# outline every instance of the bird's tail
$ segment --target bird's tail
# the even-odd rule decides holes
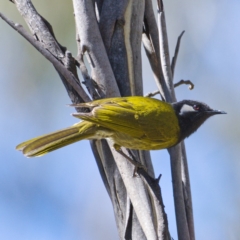
[[[85,139],[88,139],[93,138],[96,131],[97,126],[93,123],[83,121],[81,122],[76,124],[68,128],[58,131],[49,134],[34,138],[30,140],[24,142],[15,147],[17,148],[16,149],[23,152],[23,154],[27,157],[32,157],[41,156],[47,153],[55,150],[78,141]]]

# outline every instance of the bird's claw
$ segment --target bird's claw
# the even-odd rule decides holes
[[[113,146],[115,150],[130,162],[134,165],[133,177],[135,177],[139,174],[137,172],[139,168],[141,168],[145,170],[147,173],[147,167],[138,162],[139,161],[134,160],[122,151],[121,147],[119,145],[115,144]],[[133,155],[132,157],[134,158]]]
[[[135,162],[133,165],[134,165],[133,177],[135,177],[139,176],[138,171],[139,167],[140,168],[146,171],[147,173],[147,167],[136,161]]]

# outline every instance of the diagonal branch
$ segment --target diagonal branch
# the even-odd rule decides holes
[[[84,55],[81,51],[80,38],[78,34],[77,33],[76,42],[77,42],[78,52],[76,60],[77,60],[77,65],[79,68],[81,72],[83,79],[84,79],[83,84],[85,84],[86,87],[93,100],[101,98],[104,98],[105,94],[104,95],[104,91],[101,86],[94,81],[90,76],[88,72],[87,68],[84,61]]]
[[[40,15],[35,8],[30,0],[13,0],[19,12],[22,16],[27,24],[35,39],[47,50],[54,56],[75,76],[76,82],[80,85],[77,73],[76,67],[75,60],[70,53],[65,47],[61,46],[59,42],[55,38],[53,30],[49,22]],[[69,84],[67,79],[57,70],[58,73],[67,91],[70,98],[73,103],[83,102],[84,100],[79,95],[71,84]]]
[[[79,84],[77,79],[75,77],[69,70],[65,68],[63,64],[58,61],[51,53],[42,46],[40,42],[33,38],[31,34],[30,34],[19,24],[13,22],[6,17],[1,13],[0,12],[0,17],[21,35],[34,47],[47,59],[51,62],[58,71],[65,77],[68,82],[76,91],[81,98],[85,101],[90,101],[90,99],[88,96]]]

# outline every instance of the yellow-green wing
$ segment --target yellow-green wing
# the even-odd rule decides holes
[[[115,131],[121,132],[129,135],[135,138],[146,138],[158,141],[166,141],[170,138],[176,137],[179,133],[178,120],[171,105],[165,102],[160,101],[156,99],[143,97],[126,97],[122,98],[113,98],[97,100],[86,104],[92,111],[89,113],[78,113],[72,115],[85,120],[90,121]]]

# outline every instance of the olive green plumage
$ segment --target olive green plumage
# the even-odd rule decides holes
[[[167,148],[173,146],[196,130],[208,117],[218,113],[225,113],[213,110],[206,105],[195,101],[186,100],[177,103],[171,104],[155,99],[136,96],[136,97],[111,98],[99,100],[87,103],[78,104],[73,106],[88,108],[90,112],[79,112],[72,115],[83,120],[68,128],[56,132],[41,136],[19,144],[16,149],[22,151],[25,156],[29,157],[40,156],[62,147],[84,139],[97,139],[110,138],[114,141],[115,145],[121,146],[132,149],[147,150],[153,150]],[[193,126],[196,121],[196,127]]]

